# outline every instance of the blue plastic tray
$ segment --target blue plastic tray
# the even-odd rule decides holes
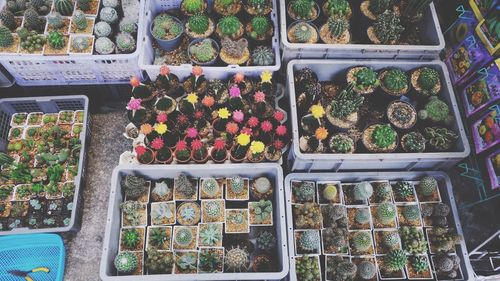
[[[34,281],[63,281],[65,265],[65,249],[61,236],[54,234],[30,234],[28,235],[16,235],[0,237],[0,280],[5,281],[21,281],[25,278],[14,276],[7,271],[11,270],[30,271],[35,268],[40,267],[47,267],[51,271],[47,273],[43,272],[28,273]]]

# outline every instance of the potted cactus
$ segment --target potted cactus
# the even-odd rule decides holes
[[[377,74],[371,67],[361,66],[350,68],[347,72],[346,78],[348,83],[355,83],[354,91],[360,94],[372,94],[380,84],[380,80],[378,79]]]
[[[413,183],[406,181],[400,181],[393,185],[394,196],[395,202],[416,202],[416,200],[414,188]]]
[[[370,255],[374,254],[374,248],[372,238],[370,231],[355,231],[349,233],[349,244],[351,251],[354,255]]]
[[[426,140],[424,136],[419,132],[410,132],[403,135],[401,139],[401,145],[402,149],[406,152],[413,153],[420,153],[424,151],[425,151],[426,144]]]
[[[174,261],[172,252],[168,252],[155,250],[147,251],[148,254],[145,263],[146,268],[149,274],[171,274],[173,270],[173,265]]]
[[[250,59],[251,64],[258,66],[266,66],[271,65],[273,64],[275,60],[275,56],[274,52],[270,47],[264,46],[257,46],[256,48],[252,50],[251,57],[251,61]]]
[[[232,177],[227,179],[226,190],[225,194],[226,198],[226,200],[233,201],[249,200],[249,179],[245,179],[238,176],[235,177]]]
[[[427,97],[439,94],[441,87],[441,82],[439,73],[435,69],[425,67],[414,70],[411,75],[411,82],[412,86],[417,93],[422,97]]]
[[[150,29],[151,34],[162,49],[166,51],[171,51],[177,48],[181,42],[181,36],[184,30],[184,28],[180,21],[176,18],[167,14],[158,14],[154,19],[151,24]]]
[[[181,140],[177,142],[176,147],[174,153],[177,163],[181,164],[185,164],[190,162],[189,161],[191,160],[191,152],[187,146],[187,143],[183,140]]]
[[[224,222],[225,216],[225,201],[221,199],[219,200],[202,200],[201,209],[201,218],[202,222],[207,223],[220,223]]]
[[[273,203],[269,200],[261,200],[257,202],[248,202],[248,206],[250,217],[250,225],[273,225]]]
[[[100,0],[76,0],[76,4],[77,2],[76,8],[83,11],[87,15],[92,16],[96,16],[98,13]]]
[[[359,109],[363,103],[364,97],[354,91],[354,84],[351,83],[338,94],[333,100],[330,105],[327,106],[326,111],[326,115],[329,122],[336,128],[342,130],[346,130],[356,125],[359,119],[358,112]]]
[[[294,231],[295,242],[295,246],[296,254],[300,255],[317,254],[321,254],[321,249],[320,245],[321,241],[320,234],[318,230],[307,230],[303,231]]]
[[[198,164],[202,164],[207,162],[208,160],[208,155],[209,157],[208,151],[204,144],[198,139],[194,139],[191,143],[191,158]]]
[[[458,139],[458,137],[455,132],[446,128],[442,127],[425,127],[423,134],[426,139],[427,139],[430,146],[433,150],[440,151],[447,151],[451,149],[455,144]]]
[[[84,13],[80,10],[75,10],[75,11],[71,19],[71,29],[70,27],[71,33],[73,33],[92,34],[92,32],[94,28],[94,20],[90,18],[87,18]]]
[[[376,254],[386,254],[392,250],[397,249],[402,249],[400,235],[399,237],[398,231],[394,230],[375,230],[374,233],[374,238],[376,246],[375,248]]]
[[[450,125],[453,122],[454,118],[450,111],[450,110],[447,104],[441,100],[436,96],[431,96],[428,101],[425,105],[423,109],[418,112],[418,116],[420,120],[426,121],[431,124],[437,124],[441,123],[446,125]]]
[[[310,256],[304,255],[306,256],[297,257],[295,265],[296,276],[297,280],[321,280],[321,272],[319,256]]]
[[[202,13],[207,10],[207,2],[204,0],[183,0],[181,4],[181,10],[184,14],[188,16],[192,16],[196,14]]]
[[[387,108],[387,116],[390,123],[397,128],[405,130],[412,128],[417,122],[417,113],[414,107],[409,103],[397,100],[390,103]]]
[[[244,28],[238,17],[234,16],[226,16],[222,18],[221,18],[217,24],[216,28],[216,32],[220,39],[221,38],[228,37],[233,40],[236,40],[242,37],[244,32]]]
[[[381,278],[393,278],[404,279],[405,277],[404,268],[407,262],[407,257],[405,251],[398,249],[390,251],[387,255],[378,257],[377,258],[378,265]]]
[[[225,139],[219,138],[215,140],[213,147],[210,153],[211,157],[212,160],[216,163],[223,163],[227,160],[228,156]]]
[[[225,233],[231,234],[244,233],[250,233],[249,220],[249,213],[248,209],[225,209]]]
[[[19,45],[20,40],[18,35],[13,35],[10,30],[6,27],[2,25],[0,25],[0,52],[5,53],[16,53]]]
[[[69,36],[67,35],[63,35],[61,32],[57,31],[50,31],[47,37],[47,44],[45,49],[44,50],[44,54],[47,55],[56,55],[67,54],[68,52],[68,48]]]
[[[372,21],[375,21],[379,15],[383,14],[386,10],[392,11],[394,10],[395,12],[394,1],[388,0],[371,0],[369,1],[363,1],[360,6],[360,9],[363,15],[367,18]]]
[[[347,209],[348,221],[348,226],[349,230],[369,230],[372,228],[370,210],[368,206],[365,206],[361,207],[348,207]]]
[[[269,14],[272,10],[272,4],[271,0],[246,0],[244,5],[246,12],[253,16],[258,15],[265,15]]]
[[[394,204],[390,202],[384,202],[376,206],[370,206],[373,216],[373,220],[374,228],[396,228],[396,208]]]
[[[240,11],[242,6],[242,2],[237,0],[215,0],[214,3],[214,11],[223,16],[227,16],[236,14]]]
[[[317,42],[319,38],[319,33],[316,26],[309,22],[301,21],[296,21],[289,26],[287,32],[288,40],[292,43],[301,43],[312,44]]]
[[[348,1],[346,0],[326,0],[322,6],[322,10],[324,14],[330,16],[328,17],[341,16],[347,18],[345,19],[350,19],[352,15],[352,10]]]
[[[120,237],[120,251],[143,251],[145,246],[145,231],[144,227],[135,227],[131,228],[125,228],[121,230]]]
[[[248,150],[247,157],[248,161],[255,163],[261,162],[265,159],[264,156],[264,152],[265,146],[263,142],[259,141],[252,141],[250,145],[250,149]]]
[[[114,266],[120,275],[127,275],[142,274],[143,263],[144,256],[142,252],[130,252],[121,252],[117,254],[114,260]]]
[[[315,183],[311,181],[293,181],[291,182],[292,188],[292,203],[302,203],[300,204],[307,203],[307,202],[312,203],[316,201],[315,197],[316,195]]]
[[[173,239],[173,246],[172,246],[174,250],[191,250],[196,249],[197,236],[198,230],[198,226],[174,226]]]
[[[405,72],[400,69],[396,68],[391,68],[391,69],[380,71],[378,80],[379,78],[381,88],[384,92],[390,96],[394,96],[399,97],[406,94],[409,89],[408,77],[406,76]]]
[[[441,198],[440,196],[438,183],[436,179],[437,178],[435,178],[431,176],[424,176],[424,177],[420,179],[420,181],[416,187],[416,190],[418,198],[420,202],[439,202]]]
[[[249,37],[255,40],[260,41],[266,40],[272,37],[274,29],[271,22],[269,20],[266,16],[256,16],[251,19],[251,20],[246,26],[246,32]]]
[[[198,258],[198,273],[218,273],[223,272],[224,250],[224,248],[205,248],[200,250]]]
[[[69,53],[73,55],[76,54],[93,54],[94,38],[93,36],[83,35],[70,35],[69,44]]]
[[[215,25],[212,19],[206,15],[202,14],[198,14],[190,17],[188,19],[185,26],[185,31],[187,35],[191,37],[196,39],[201,38],[206,38],[210,36],[213,32],[215,28]]]
[[[135,147],[135,153],[136,151],[138,161],[142,164],[151,164],[154,160],[155,155],[153,151],[149,148],[141,145]]]
[[[432,269],[431,269],[429,260],[427,255],[415,255],[410,257],[406,265],[406,271],[408,275],[408,279],[431,279],[433,278]]]
[[[230,153],[230,157],[231,161],[237,163],[242,162],[245,158],[248,150],[248,146],[250,142],[250,135],[244,133],[240,133],[236,138],[236,142],[235,145],[231,148]]]
[[[74,2],[71,0],[55,0],[54,3],[54,10],[64,16],[71,16],[74,6]]]
[[[198,246],[201,247],[221,247],[223,240],[223,223],[199,223]]]
[[[387,10],[379,15],[375,21],[372,26],[367,29],[367,33],[370,40],[375,44],[393,45],[398,44],[402,33],[404,31],[404,27],[400,24],[400,20],[394,12]]]
[[[47,17],[47,27],[46,32],[54,31],[58,31],[63,33],[64,34],[68,32],[69,31],[70,23],[70,18],[65,17],[61,16],[61,14],[57,12],[51,12]]]
[[[364,145],[370,152],[377,153],[389,153],[394,151],[398,146],[398,135],[396,131],[388,124],[375,124],[368,127],[363,131],[362,140]]]
[[[334,153],[350,154],[355,152],[356,148],[354,140],[346,134],[344,133],[340,133],[338,134],[332,135],[328,142],[330,150]]]
[[[188,53],[189,57],[193,64],[202,65],[202,66],[211,65],[215,63],[219,53],[219,46],[213,39],[207,38],[205,39],[198,39],[191,42],[188,48]]]
[[[185,252],[175,252],[175,261],[174,274],[193,274],[197,272],[198,254],[200,254],[196,251],[187,251]]]
[[[319,33],[320,37],[324,43],[329,44],[346,44],[350,43],[351,35],[349,31],[350,27],[348,19],[344,16],[339,15],[335,15],[327,19],[329,20],[320,28]]]
[[[318,4],[312,0],[293,0],[288,4],[287,11],[288,15],[294,20],[300,20],[313,21],[318,18],[320,11]]]

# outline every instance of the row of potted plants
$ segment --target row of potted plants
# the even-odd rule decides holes
[[[183,83],[164,65],[156,82],[143,84],[136,79],[132,80],[132,97],[127,106],[130,123],[126,129],[126,136],[134,140],[134,153],[125,153],[128,162],[137,160],[141,164],[160,163],[205,163],[210,160],[214,163],[223,163],[229,159],[233,162],[250,162],[277,161],[281,159],[282,151],[287,145],[290,138],[286,124],[286,113],[277,107],[276,88],[270,72],[262,72],[260,79],[256,80],[239,73],[225,81],[215,79],[210,81],[204,77],[202,67],[194,66],[192,73]]]
[[[455,254],[455,247],[461,240],[453,228],[449,227],[450,207],[440,201],[439,184],[435,178],[426,175],[417,182],[401,181],[395,182],[381,181],[350,183],[346,184],[334,181],[310,181],[292,180],[291,185],[291,197],[294,252],[290,254],[295,257],[295,270],[298,280],[319,280],[324,272],[325,280],[340,280],[353,279],[357,280],[416,279],[434,279],[434,272],[439,280],[458,278],[462,274],[459,266],[460,260]]]
[[[294,73],[297,110],[299,121],[299,145],[302,152],[309,153],[377,153],[406,152],[410,153],[454,151],[459,136],[451,128],[455,122],[452,110],[440,95],[442,87],[441,77],[436,69],[429,67],[420,67],[407,72],[395,67],[376,71],[370,66],[356,66],[346,70],[346,76],[337,83],[335,79],[331,81],[319,81],[315,72],[308,68],[304,68]],[[357,146],[358,141],[362,143],[362,147]]]
[[[21,0],[19,1],[10,1],[0,12],[1,23],[0,28],[0,53],[58,55],[98,54],[105,55],[115,53],[131,53],[136,49],[137,20],[137,5],[123,4],[115,0],[60,0],[32,1]]]
[[[84,111],[62,111],[58,113],[49,113],[45,114],[41,112],[23,113],[17,113],[12,116],[8,138],[7,153],[0,153],[0,231],[7,231],[18,228],[25,227],[34,229],[41,228],[52,228],[70,225],[73,208],[73,201],[75,190],[75,184],[74,180],[78,173],[81,144],[80,134],[82,134]]]
[[[176,63],[186,60],[198,65],[211,65],[215,64],[232,65],[257,65],[262,66],[273,65],[276,60],[271,38],[274,34],[274,24],[270,16],[273,6],[270,0],[259,1],[249,0],[244,3],[234,0],[214,1],[210,8],[206,0],[183,0],[177,10],[169,10],[163,13],[157,14],[151,23],[150,32],[158,44],[159,48],[165,52],[162,56],[172,56],[172,53],[177,53],[180,60]],[[173,15],[183,15],[179,18]],[[244,25],[243,21],[249,21]]]
[[[241,272],[269,272],[278,270],[273,262],[278,258],[273,211],[275,203],[272,184],[267,177],[261,177],[252,179],[236,176],[225,178],[191,178],[182,173],[176,178],[151,181],[143,177],[128,175],[123,178],[122,185],[125,200],[120,206],[122,215],[119,244],[119,252],[113,262],[119,275],[171,274]]]
[[[292,0],[286,1],[287,23],[287,38],[292,43],[300,43],[313,44],[317,43],[336,44],[355,44],[364,43],[390,45],[418,45],[427,43],[422,33],[423,17],[432,0],[399,0],[395,1],[379,0],[355,2],[344,0],[326,0],[322,1],[308,0]]]

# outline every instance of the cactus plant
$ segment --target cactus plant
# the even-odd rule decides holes
[[[390,10],[392,7],[394,1],[392,0],[370,0],[369,5],[369,7],[370,11],[376,15],[382,14],[383,13],[387,10]]]
[[[423,196],[430,196],[434,194],[437,191],[438,185],[437,181],[434,177],[430,176],[426,176],[419,180],[420,181],[417,187]]]
[[[66,45],[65,42],[64,36],[61,32],[57,31],[50,31],[47,37],[47,41],[50,46],[55,49],[61,49]]]
[[[420,213],[419,209],[417,205],[407,205],[403,207],[403,216],[407,222],[417,222],[420,218]]]
[[[364,181],[356,184],[353,190],[353,194],[354,200],[359,201],[363,201],[367,200],[371,197],[373,193],[373,189],[372,185],[368,182]]]
[[[208,201],[204,206],[204,213],[210,218],[217,218],[222,214],[223,210],[221,207],[221,205],[216,201]]]
[[[197,253],[195,252],[178,252],[177,254],[176,252],[177,258],[175,262],[176,268],[175,266],[177,272],[178,270],[180,274],[184,272],[188,273],[193,271],[196,272],[197,262]]]
[[[187,198],[190,198],[196,194],[196,188],[184,173],[181,173],[176,180],[176,184],[175,188],[178,193],[183,196]]]
[[[257,247],[261,250],[268,251],[274,249],[276,246],[276,239],[274,235],[271,232],[265,231],[261,233],[260,233],[256,240]]]
[[[72,0],[55,0],[54,5],[55,10],[59,13],[64,16],[69,16],[71,15],[73,11],[74,3]]]
[[[152,34],[155,38],[163,40],[171,40],[179,36],[183,31],[183,27],[177,19],[167,14],[158,14],[154,19],[154,25],[152,30]]]
[[[334,117],[340,119],[345,119],[350,115],[358,111],[364,101],[364,97],[360,95],[353,90],[354,85],[351,83],[338,94],[335,97],[332,102],[331,107],[330,114]]]
[[[425,146],[426,140],[422,134],[418,132],[411,132],[409,133],[404,135],[401,140],[402,148],[407,152],[422,152],[425,150]]]
[[[346,17],[350,15],[351,9],[348,1],[346,0],[327,0],[323,7],[326,12],[330,17],[336,16],[341,16]]]
[[[439,203],[435,205],[434,204],[432,215],[434,216],[438,216],[445,217],[449,215],[450,211],[450,207],[444,203]]]
[[[202,63],[208,63],[213,61],[217,56],[217,50],[214,46],[212,39],[204,39],[199,42],[197,42],[191,43],[193,44],[189,46],[189,52],[193,61],[199,64]]]
[[[383,149],[388,148],[394,145],[397,139],[397,135],[396,131],[389,125],[387,124],[383,124],[381,125],[376,125],[373,131],[371,140],[376,147]]]
[[[17,24],[15,20],[14,15],[11,11],[6,8],[8,7],[4,7],[0,12],[0,23],[4,26],[8,28],[12,31],[16,30]]]
[[[362,280],[372,280],[375,276],[377,272],[376,266],[371,262],[366,260],[359,263],[359,265],[357,267],[357,273]]]
[[[303,281],[316,281],[321,279],[321,276],[319,264],[317,256],[303,256],[296,259],[296,266],[295,264],[296,269],[297,279]]]
[[[251,58],[253,64],[259,66],[266,66],[271,65],[274,63],[275,59],[275,55],[272,49],[266,46],[258,46],[252,51]]]
[[[249,254],[246,250],[242,248],[238,247],[234,247],[229,250],[226,254],[224,260],[225,266],[226,264],[226,269],[231,272],[241,271],[245,271],[248,269],[250,261],[249,258]]]
[[[181,4],[181,10],[188,15],[191,15],[203,12],[203,11],[205,8],[205,2],[202,0],[183,0]]]
[[[231,191],[236,194],[239,194],[243,192],[244,188],[244,179],[239,176],[236,176],[229,179],[229,180],[231,184]]]
[[[199,243],[205,246],[215,246],[219,244],[219,243],[222,239],[222,234],[220,229],[218,225],[216,224],[206,224],[205,226],[201,227],[200,226],[199,235]]]
[[[416,273],[420,273],[428,271],[428,264],[427,260],[425,256],[413,256],[410,258],[410,262],[413,269]]]
[[[377,73],[370,67],[359,67],[361,68],[356,68],[353,70],[357,71],[353,74],[355,81],[355,88],[360,91],[365,91],[371,88],[377,87],[379,85],[380,81],[378,80]]]
[[[299,186],[292,189],[293,194],[298,202],[302,203],[307,202],[313,202],[315,197],[315,191],[314,182],[301,182]]]
[[[434,69],[426,67],[420,69],[420,74],[417,80],[418,86],[421,88],[419,92],[427,96],[438,94],[435,92],[436,86],[439,82],[440,84],[440,77],[438,72]]]
[[[195,238],[193,235],[192,231],[188,228],[184,227],[179,227],[175,233],[175,243],[181,246],[182,247],[186,247],[190,245],[193,241]]]
[[[376,216],[377,218],[381,223],[386,225],[391,223],[394,219],[396,214],[396,210],[394,204],[388,202],[384,202],[379,205],[376,212]]]
[[[150,250],[152,251],[148,251],[147,259],[145,263],[149,273],[170,274],[172,271],[173,262],[173,257],[172,253],[167,253],[155,250]]]
[[[342,251],[347,249],[343,248],[348,246],[348,242],[347,235],[348,237],[347,229],[345,228],[340,228],[342,227],[337,228],[327,227],[329,228],[325,228],[322,232],[323,243],[325,251],[331,252],[329,251],[333,250],[337,250],[336,251],[339,249]]]
[[[334,200],[337,196],[338,194],[338,190],[335,184],[326,184],[323,190],[322,195],[324,199],[330,201]]]
[[[217,194],[219,190],[219,185],[216,179],[212,178],[207,178],[202,181],[201,187],[201,191],[209,197],[212,198],[214,198]]]
[[[293,19],[311,20],[317,17],[318,12],[316,9],[315,5],[316,5],[314,1],[310,0],[293,0],[290,4],[289,13],[290,11],[292,15],[291,15]]]
[[[374,23],[373,27],[373,31],[369,28],[369,36],[371,32],[375,32],[374,33],[375,38],[370,39],[375,43],[382,44],[394,44],[398,43],[401,35],[405,28],[400,24],[400,20],[394,12],[387,10],[379,15]]]
[[[133,228],[131,229],[127,229],[123,231],[122,240],[123,245],[127,247],[127,248],[134,249],[138,245],[141,238],[139,236],[139,232],[137,231],[138,230]]]
[[[395,68],[389,69],[391,70],[386,71],[382,81],[383,86],[391,93],[400,93],[407,89],[408,85],[408,79],[405,73],[401,69]]]
[[[451,149],[457,141],[458,137],[454,132],[446,128],[440,127],[426,127],[424,130],[424,136],[429,140],[429,144],[437,151],[445,151]]]
[[[253,17],[250,23],[251,28],[250,37],[258,40],[266,37],[267,32],[271,29],[271,25],[267,17],[263,16],[256,16],[254,17]]]
[[[404,226],[399,229],[402,244],[403,250],[411,254],[424,254],[427,250],[427,243],[424,237],[423,231],[420,228]]]
[[[333,135],[329,141],[329,147],[332,152],[337,153],[352,153],[354,150],[354,142],[351,137],[345,134],[340,133],[342,134],[337,134]]]
[[[106,22],[103,21],[97,22],[94,27],[94,33],[97,38],[102,37],[107,37],[111,34],[112,30],[111,26]]]
[[[77,4],[77,7],[84,11],[89,11],[91,7],[90,4],[91,4],[91,0],[76,0]]]
[[[10,0],[6,2],[6,6],[4,6],[16,16],[22,15],[25,10],[27,7],[28,2],[25,0]]]
[[[106,7],[102,8],[99,14],[100,21],[101,20],[106,22],[110,24],[111,24],[115,23],[118,19],[118,15],[117,11],[113,8],[109,7]]]
[[[18,35],[21,40],[21,44],[20,45],[22,49],[26,50],[30,53],[34,53],[33,52],[42,50],[45,43],[46,43],[46,39],[44,35],[40,34],[39,34],[35,31],[29,31],[25,28],[21,28],[17,30]]]
[[[13,45],[14,41],[14,39],[12,35],[10,30],[6,27],[2,25],[0,25],[0,47],[9,47]]]
[[[145,179],[140,177],[130,175],[126,175],[122,185],[124,189],[126,195],[128,199],[136,199],[143,194],[146,190],[146,183]]]
[[[370,233],[365,231],[359,231],[361,232],[356,232],[353,236],[352,241],[352,245],[356,251],[360,252],[364,252],[368,250],[372,245],[372,239]]]
[[[43,25],[39,15],[37,11],[35,9],[31,7],[26,10],[24,14],[24,27],[28,28],[30,30],[35,30],[39,31],[43,29]]]
[[[333,16],[329,18],[328,18],[327,22],[328,30],[331,35],[336,38],[340,38],[344,33],[345,31],[349,29],[349,24],[348,19],[343,16]]]
[[[382,182],[375,190],[375,195],[378,201],[384,202],[385,201],[390,201],[392,194],[392,189],[391,185],[387,182]]]
[[[124,274],[129,274],[133,272],[137,269],[139,262],[137,257],[135,253],[129,252],[121,252],[115,257],[114,261],[114,265],[118,272]]]
[[[78,52],[82,52],[88,49],[90,46],[89,40],[87,40],[87,37],[81,36],[77,36],[72,38],[71,47],[74,51]]]
[[[232,39],[238,39],[241,35],[241,31],[243,27],[242,24],[239,19],[235,16],[227,16],[225,17],[224,17],[218,22],[217,27],[220,33],[221,38],[222,37],[226,36],[231,38]]]
[[[382,246],[390,250],[395,249],[399,246],[397,245],[401,245],[401,241],[398,233],[396,232],[390,232],[386,234],[385,234],[382,239]]]
[[[199,262],[198,266],[200,274],[201,273],[208,273],[221,272],[222,270],[222,251],[219,251],[219,249],[202,249],[199,254]]]
[[[355,214],[354,219],[356,223],[361,224],[366,224],[370,222],[370,213],[369,209],[365,208],[357,208]]]
[[[47,19],[48,25],[55,29],[58,29],[63,27],[64,25],[64,20],[61,15],[61,14],[57,12],[53,12],[47,16]]]
[[[413,196],[413,185],[411,182],[405,181],[399,181],[401,182],[397,182],[395,186],[395,192],[397,197],[404,200],[408,198]]]
[[[137,24],[132,18],[123,17],[119,24],[119,28],[120,32],[132,34],[137,32]]]
[[[315,253],[319,250],[320,238],[319,232],[315,230],[306,230],[300,234],[300,237],[297,244],[298,244],[298,248],[302,250],[307,252],[311,252]]]
[[[198,14],[193,16],[189,17],[188,21],[188,25],[189,29],[195,33],[200,35],[205,34],[205,33],[209,28],[209,17],[203,14]]]
[[[73,15],[72,18],[72,22],[76,29],[81,31],[85,30],[88,26],[87,20],[85,14],[80,10],[76,10]]]
[[[118,8],[119,4],[119,1],[117,0],[103,0],[102,3],[103,6],[105,7]]]
[[[446,103],[442,101],[436,96],[431,96],[428,101],[424,108],[418,112],[419,118],[423,120],[428,120],[434,123],[444,122],[445,124],[449,124],[453,121],[453,117],[450,113],[449,107]]]
[[[255,222],[257,224],[262,224],[267,222],[272,219],[272,213],[273,209],[272,202],[269,200],[260,200],[260,201],[253,203],[252,204],[253,213]]]
[[[135,50],[136,46],[136,43],[134,37],[133,37],[128,33],[119,33],[116,37],[116,45],[118,50],[122,53],[131,53]]]
[[[399,249],[395,249],[391,251],[384,257],[384,269],[388,271],[389,272],[396,272],[402,270],[406,264],[407,260],[407,257],[404,251]]]

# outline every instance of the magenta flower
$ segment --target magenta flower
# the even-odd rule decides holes
[[[198,130],[196,128],[192,127],[187,129],[187,134],[186,132],[187,137],[192,139],[197,137],[198,135]]]
[[[166,122],[168,117],[167,116],[165,113],[160,113],[158,114],[156,119],[158,123],[162,123]]]
[[[140,99],[136,99],[132,98],[129,102],[127,106],[127,109],[130,110],[139,110],[141,108],[141,104],[142,100]]]
[[[235,122],[240,123],[244,120],[244,113],[240,110],[236,110],[235,112],[234,110],[232,117]]]
[[[232,86],[229,90],[230,96],[234,98],[240,97],[241,96],[241,92],[239,88],[236,86]]]

